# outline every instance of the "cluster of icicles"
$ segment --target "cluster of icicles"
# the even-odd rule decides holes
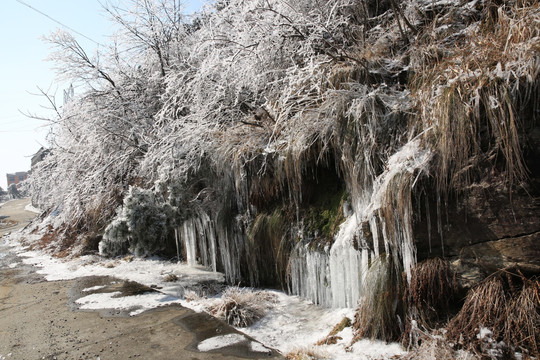
[[[364,281],[370,264],[383,253],[397,255],[408,277],[416,259],[411,227],[412,216],[410,202],[401,209],[393,209],[402,212],[391,217],[394,224],[388,224],[388,217],[382,216],[381,208],[388,204],[388,197],[397,192],[401,194],[411,192],[419,175],[426,170],[430,155],[429,151],[421,148],[418,140],[412,140],[388,159],[386,170],[373,181],[373,186],[363,192],[362,196],[353,199],[344,210],[346,219],[341,225],[332,245],[324,249],[313,249],[301,240],[291,254],[289,262],[289,289],[294,294],[310,300],[319,305],[336,308],[355,307],[365,291],[370,291],[365,286]],[[216,271],[219,256],[226,277],[230,283],[236,281],[240,278],[240,255],[243,241],[241,233],[229,233],[225,228],[217,226],[205,213],[184,222],[177,230],[177,241],[185,248],[188,265],[203,265]],[[366,237],[362,224],[369,227],[369,238]],[[196,258],[196,249],[199,249],[200,258]]]

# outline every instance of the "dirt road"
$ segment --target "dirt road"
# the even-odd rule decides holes
[[[0,237],[7,233],[15,231],[27,225],[36,215],[36,213],[25,210],[25,207],[30,204],[30,198],[25,198],[23,199],[11,200],[0,207],[0,222],[8,223],[4,226],[0,225]]]
[[[185,359],[189,360],[281,358],[277,352],[266,348],[222,322],[205,314],[200,314],[177,305],[146,312],[134,317],[126,317],[114,312],[94,312],[73,310],[76,298],[87,285],[89,278],[66,281],[47,282],[30,266],[25,264],[0,238],[0,360],[13,359],[98,359],[102,360],[135,359]],[[23,212],[28,200],[7,203],[1,210],[20,223],[6,231],[22,227],[34,215]],[[198,346],[206,340],[211,340],[208,348],[212,349],[212,340],[217,336],[243,338],[241,342],[206,352],[198,352]]]

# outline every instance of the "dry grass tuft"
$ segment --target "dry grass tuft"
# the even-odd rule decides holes
[[[451,269],[448,261],[440,258],[433,258],[424,261],[415,266],[411,271],[411,281],[406,290],[406,300],[412,308],[413,316],[419,323],[419,325],[432,327],[442,320],[445,320],[451,309],[459,290],[459,284],[456,278],[456,275]]]
[[[171,273],[164,276],[163,281],[168,282],[176,282],[178,280],[178,276],[175,274]]]
[[[321,350],[313,348],[304,348],[300,349],[296,349],[286,354],[285,357],[288,360],[322,360],[332,358],[327,353]]]
[[[355,320],[353,326],[355,333],[353,343],[363,338],[380,339],[386,341],[395,341],[399,339],[403,331],[403,323],[404,313],[400,299],[402,295],[402,280],[401,271],[398,271],[393,261],[389,260],[390,258],[383,255],[372,264],[368,271],[364,285],[368,289],[364,293],[366,294],[357,311]]]
[[[210,307],[209,312],[233,326],[240,327],[248,327],[263,317],[267,312],[276,299],[274,294],[264,291],[253,291],[248,289],[236,287],[229,287],[224,292],[219,302]]]
[[[494,345],[502,341],[511,348],[536,357],[540,356],[539,350],[540,338],[540,283],[538,279],[526,279],[521,273],[517,273],[506,270],[501,270],[491,275],[470,291],[461,310],[456,317],[451,320],[448,326],[447,338],[464,348],[481,354],[492,349]],[[488,337],[482,335],[482,329],[489,329]],[[510,349],[502,349],[506,352]]]
[[[473,354],[465,351],[459,350],[458,351],[454,350],[450,344],[440,336],[436,336],[424,335],[421,340],[421,345],[406,354],[397,358],[400,360],[431,360],[435,359],[440,360],[477,360],[479,358]]]
[[[341,322],[335,325],[334,327],[325,338],[317,342],[316,345],[320,346],[321,345],[337,344],[337,341],[342,340],[342,338],[336,335],[339,333],[345,328],[351,326],[351,321],[348,317],[344,317]]]
[[[535,279],[525,281],[523,288],[518,297],[512,299],[507,309],[505,333],[507,341],[525,353],[529,353],[537,358],[540,357],[540,281]]]
[[[440,191],[446,193],[452,189],[463,189],[478,176],[479,167],[495,168],[504,158],[504,168],[498,169],[504,172],[510,188],[526,177],[527,172],[522,155],[522,141],[520,135],[526,131],[526,122],[535,121],[527,115],[527,108],[536,107],[534,95],[537,86],[538,66],[540,5],[536,2],[518,2],[512,4],[496,5],[493,13],[488,11],[483,20],[467,28],[462,32],[463,40],[450,48],[445,45],[445,38],[418,46],[417,57],[433,48],[444,49],[445,56],[426,61],[411,83],[414,97],[417,101],[418,109],[424,129],[430,129],[425,138],[438,155],[435,173]]]

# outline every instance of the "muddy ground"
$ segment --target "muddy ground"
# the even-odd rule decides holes
[[[76,298],[81,296],[81,289],[94,282],[118,287],[118,280],[113,278],[84,278],[67,281],[46,281],[30,266],[23,263],[0,238],[0,360],[11,359],[112,359],[240,359],[281,358],[277,352],[264,348],[246,336],[246,340],[238,344],[206,352],[198,352],[197,345],[202,341],[211,337],[239,332],[222,322],[206,314],[201,314],[177,305],[160,308],[131,317],[116,311],[80,311],[75,304]],[[24,226],[24,220],[20,213],[15,217],[19,223],[18,227]],[[20,203],[13,207],[17,211],[25,207]],[[119,285],[131,289],[133,284]]]

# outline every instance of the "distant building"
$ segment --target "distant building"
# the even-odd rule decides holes
[[[41,161],[48,155],[50,151],[47,149],[43,147],[41,147],[36,154],[33,155],[31,159],[31,168],[33,169],[35,165]]]
[[[13,174],[6,174],[7,180],[7,185],[8,187],[13,184],[15,184],[17,185],[28,178],[28,172],[17,172]]]

